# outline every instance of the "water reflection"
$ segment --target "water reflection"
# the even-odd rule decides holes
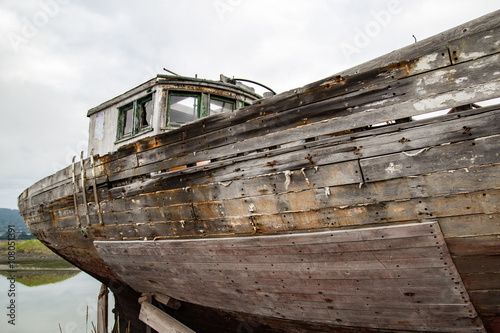
[[[55,283],[62,282],[70,278],[75,276],[80,273],[80,271],[72,270],[68,271],[64,270],[62,271],[18,271],[15,276],[17,282],[23,285],[28,287],[32,287]],[[3,273],[0,274],[7,277],[10,275]]]
[[[92,323],[97,326],[97,298],[101,283],[85,273],[78,270],[59,269],[57,270],[17,270],[16,275],[16,293],[15,297],[16,311],[15,326],[8,323],[7,309],[10,299],[6,297],[10,284],[7,278],[11,272],[7,271],[0,271],[3,276],[0,278],[1,306],[2,311],[1,315],[0,332],[12,333],[39,332],[55,333],[59,332],[68,333],[84,333],[92,331]],[[109,305],[113,308],[114,301],[110,293]],[[110,313],[110,328],[113,321]]]

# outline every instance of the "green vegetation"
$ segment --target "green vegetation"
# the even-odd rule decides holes
[[[22,241],[16,240],[15,264],[17,269],[21,270],[26,269],[48,270],[59,269],[74,269],[73,265],[59,257],[38,240],[34,239],[27,241]],[[8,265],[8,256],[9,248],[7,240],[0,243],[0,265]]]
[[[31,234],[25,223],[20,215],[18,210],[2,208],[0,208],[0,239],[7,239],[7,234],[8,226],[13,224],[17,237],[15,238],[24,239],[30,239],[35,238]]]
[[[53,252],[38,240],[34,239],[33,240],[29,240],[24,242],[15,242],[18,243],[17,248],[17,253],[28,254],[53,255]]]
[[[41,256],[52,256],[55,254],[43,244],[39,240],[33,239],[34,240],[22,241],[16,240],[16,253],[19,257],[24,256],[32,255]],[[7,255],[8,249],[8,241],[0,242],[0,254],[3,258]]]
[[[76,275],[81,272],[77,270],[65,271],[47,271],[36,270],[32,271],[18,271],[16,274],[16,281],[26,286],[31,287],[43,285],[53,283],[59,283]],[[0,273],[1,275],[8,276],[8,273]]]

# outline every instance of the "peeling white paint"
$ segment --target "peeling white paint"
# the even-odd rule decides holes
[[[445,76],[448,77],[452,76],[456,74],[456,70],[452,69],[454,70],[449,70],[444,72],[443,74],[443,71],[437,71],[423,77],[423,83],[419,82],[418,84],[430,85],[440,83],[442,83]]]
[[[492,95],[489,97],[495,97],[500,96],[500,92],[499,94],[500,88],[500,82],[496,81],[498,82],[493,82],[482,85],[482,89],[480,91],[489,95]]]
[[[500,96],[500,81],[495,81],[480,85],[475,87],[475,90],[471,92],[467,91],[459,91],[446,93],[413,103],[414,108],[419,111],[429,111],[448,108],[473,101],[495,98]]]
[[[440,95],[433,98],[419,101],[413,104],[414,108],[419,111],[423,111],[436,109],[456,106],[457,105],[461,105],[462,102],[469,102],[470,100],[474,100],[476,96],[476,92],[471,92],[460,91],[456,92],[451,92]]]
[[[435,54],[430,54],[425,56],[421,58],[414,68],[414,71],[424,71],[433,69],[435,67],[432,65],[434,61],[435,62],[438,56],[438,53],[433,53]]]
[[[480,69],[486,66],[485,65],[484,63],[474,63],[470,65],[469,68],[472,69]]]
[[[468,53],[462,53],[460,56],[460,58],[471,59],[473,59],[481,57],[487,55],[487,53],[483,52],[472,52]]]
[[[387,100],[384,99],[384,100],[374,102],[366,104],[367,106],[374,107],[379,107],[385,105],[383,104],[387,104]],[[371,109],[369,110],[373,110],[375,109]]]
[[[388,167],[384,170],[386,170],[386,172],[393,174],[391,173],[400,172],[403,168],[404,167],[400,164],[395,164],[392,162],[390,162]]]

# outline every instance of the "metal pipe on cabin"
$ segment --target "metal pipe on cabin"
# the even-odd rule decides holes
[[[165,68],[163,68],[164,71],[168,71],[167,72],[172,74],[176,76],[182,76],[178,74]]]
[[[276,95],[276,92],[270,88],[266,86],[265,85],[255,81],[246,79],[237,78],[233,78],[232,81],[240,81],[252,83],[260,86],[268,90],[275,95]]]

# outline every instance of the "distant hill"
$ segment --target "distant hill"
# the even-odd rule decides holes
[[[7,231],[9,225],[15,225],[15,230],[18,235],[25,234],[32,236],[20,215],[18,210],[4,208],[0,208],[0,239]],[[26,237],[21,237],[24,238]]]

